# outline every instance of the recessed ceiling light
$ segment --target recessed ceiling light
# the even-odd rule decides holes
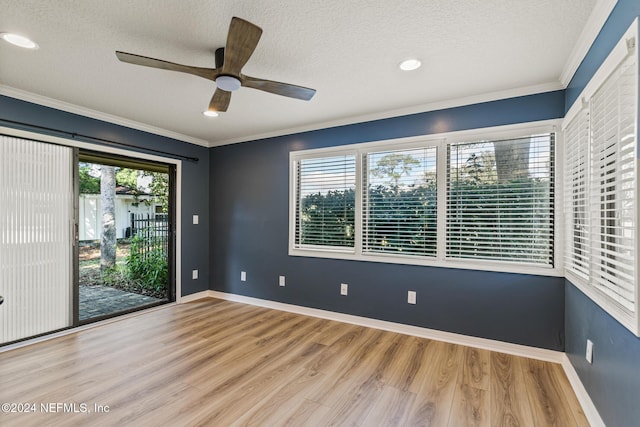
[[[219,115],[219,113],[215,111],[206,110],[208,111],[204,111],[203,114],[208,117],[218,117]]]
[[[7,42],[19,47],[30,49],[36,49],[39,47],[38,44],[26,37],[17,34],[4,32],[0,33],[0,37]]]
[[[416,69],[420,67],[421,65],[421,61],[417,59],[408,59],[403,61],[399,64],[399,68],[404,71],[411,71]]]

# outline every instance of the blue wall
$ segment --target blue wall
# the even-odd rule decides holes
[[[209,149],[191,144],[66,112],[3,96],[0,96],[0,119],[26,123],[104,139],[117,141],[143,148],[150,148],[192,157],[199,157],[199,162],[182,161],[182,273],[182,294],[186,295],[208,289],[209,279],[208,253],[209,221],[208,203],[209,181]],[[190,223],[192,214],[200,214],[200,225],[195,226]],[[199,269],[200,280],[192,281],[191,275],[191,269]],[[47,132],[55,136],[63,136],[52,132]],[[8,128],[12,125],[2,124]]]
[[[640,424],[640,340],[609,315],[567,280],[565,302],[566,334],[566,351],[576,371],[607,426],[636,426]],[[589,365],[585,358],[586,339],[592,340],[594,344],[593,364]]]
[[[213,148],[211,155],[211,184],[210,188],[212,289],[237,294],[321,309],[556,350],[564,350],[564,279],[549,277],[366,262],[288,256],[289,151],[315,148],[557,118],[564,115],[564,91],[558,91],[345,126]],[[418,305],[406,304],[407,290],[417,290]],[[340,282],[349,283],[349,297],[339,296]],[[287,287],[278,287],[278,275],[286,275]],[[247,271],[247,282],[240,282],[240,270]]]
[[[571,362],[607,426],[640,426],[640,338],[635,336],[567,281],[565,295],[565,319],[566,351]],[[640,12],[640,0],[618,0],[618,3],[577,71],[566,92],[565,106],[568,110],[601,64],[626,30]],[[588,364],[584,357],[587,338],[594,342],[593,364]]]

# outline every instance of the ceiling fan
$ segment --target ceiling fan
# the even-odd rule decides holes
[[[247,21],[237,17],[233,17],[229,28],[226,46],[215,51],[215,62],[216,68],[207,68],[188,66],[125,52],[116,51],[116,55],[120,61],[132,64],[192,74],[216,82],[217,87],[209,104],[208,111],[225,112],[229,105],[232,92],[243,86],[279,95],[308,101],[313,97],[316,90],[300,86],[252,77],[242,74],[241,70],[254,52],[262,33],[261,28]]]

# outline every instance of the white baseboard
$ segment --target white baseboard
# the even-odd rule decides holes
[[[213,291],[205,290],[207,291],[203,291],[191,294],[184,296],[180,296],[177,301],[179,303],[186,303],[194,301],[205,298],[214,297],[211,293]]]
[[[488,339],[469,336],[409,325],[324,310],[260,299],[216,291],[205,291],[194,295],[210,297],[253,305],[315,317],[342,322],[430,339],[489,350],[529,358],[556,363],[562,363],[565,353],[556,351],[527,346]]]
[[[590,425],[594,427],[606,427],[584,386],[572,365],[566,353],[494,340],[475,337],[459,334],[380,320],[294,305],[239,295],[208,290],[182,298],[180,302],[187,302],[209,297],[253,305],[315,317],[332,320],[404,334],[456,344],[474,347],[533,359],[561,364],[564,370]]]
[[[563,353],[563,357],[562,366],[575,393],[578,400],[581,405],[587,419],[592,427],[606,427],[587,391],[585,388],[566,353]]]

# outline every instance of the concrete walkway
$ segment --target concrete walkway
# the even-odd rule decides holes
[[[97,285],[99,286],[79,286],[79,317],[80,321],[95,317],[107,315],[123,311],[147,304],[163,301],[163,300],[156,298],[128,292],[109,287]]]

